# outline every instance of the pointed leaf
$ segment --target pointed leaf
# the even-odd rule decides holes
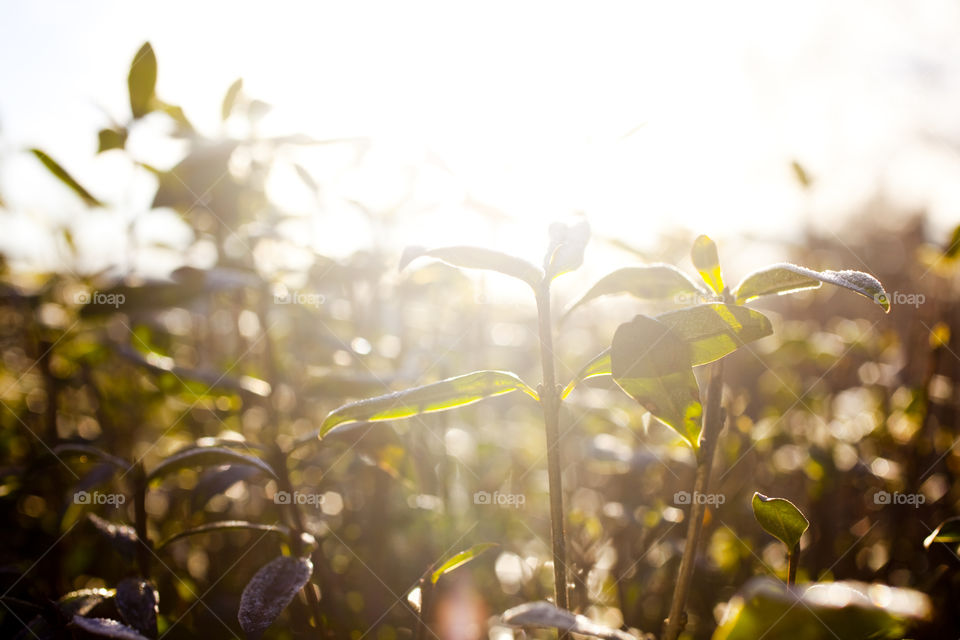
[[[259,531],[267,533],[276,533],[286,538],[289,538],[290,532],[289,528],[283,525],[273,525],[257,523],[246,521],[231,520],[227,521],[220,521],[208,523],[179,532],[171,536],[160,542],[157,546],[157,550],[163,549],[171,543],[177,540],[187,537],[216,531],[237,530],[246,530]]]
[[[154,96],[157,77],[157,61],[150,42],[145,42],[134,57],[128,76],[128,86],[131,111],[135,119],[142,117],[152,110]]]
[[[580,306],[598,297],[626,293],[643,300],[671,300],[676,303],[689,305],[705,301],[707,294],[687,275],[672,265],[664,264],[655,264],[647,266],[621,268],[603,277],[595,284],[575,303],[564,313],[567,315]]]
[[[255,456],[245,454],[223,447],[192,447],[180,451],[163,460],[147,477],[148,482],[184,468],[214,466],[228,464],[237,464],[255,467],[276,479],[276,474],[268,464]]]
[[[243,590],[238,615],[238,619],[243,630],[250,640],[257,640],[282,612],[298,592],[309,581],[313,568],[312,562],[306,558],[296,558],[288,556],[280,556],[271,561],[257,572]]]
[[[115,620],[104,618],[86,618],[79,615],[75,615],[72,620],[72,625],[79,628],[88,633],[98,637],[110,638],[118,640],[150,640],[134,629]]]
[[[431,582],[436,584],[440,577],[469,562],[491,548],[498,546],[496,543],[480,543],[456,554],[446,561],[431,574]]]
[[[473,269],[491,270],[520,279],[536,290],[544,276],[543,272],[536,266],[522,259],[501,252],[483,248],[467,246],[454,246],[429,250],[419,247],[409,247],[404,250],[400,264],[401,271],[415,259],[422,256],[435,258],[454,266]]]
[[[33,147],[30,151],[47,169],[51,173],[83,200],[88,206],[95,207],[101,207],[105,205],[95,197],[69,174],[63,167],[42,150]]]
[[[123,471],[129,470],[130,465],[127,461],[112,455],[92,445],[81,443],[64,443],[54,447],[53,451],[55,455],[64,457],[77,455],[82,456],[86,456],[102,460],[103,462],[108,463]]]
[[[561,399],[565,399],[579,383],[587,379],[598,376],[611,374],[611,364],[610,349],[606,349],[586,363],[576,374],[563,390],[561,395]]]
[[[836,271],[817,271],[789,263],[778,263],[758,270],[746,276],[733,291],[737,304],[743,304],[762,296],[787,294],[820,287],[822,283],[833,284],[850,290],[871,299],[882,307],[887,312],[891,311],[889,297],[880,282],[871,275],[863,272],[850,270]]]
[[[236,102],[242,90],[243,84],[242,78],[237,78],[230,86],[225,94],[222,104],[221,113],[222,121],[226,121],[232,113]]]
[[[745,344],[773,334],[770,320],[760,313],[751,309],[718,303],[713,303],[683,309],[655,316],[658,321],[671,328],[676,335],[688,343],[690,347],[691,365],[697,366],[712,362],[727,355]]]
[[[586,246],[590,238],[590,227],[586,220],[580,220],[572,224],[567,224],[560,222],[552,223],[549,229],[550,242],[544,261],[544,270],[551,279],[570,271],[576,270],[582,265]]]
[[[158,592],[154,586],[141,578],[127,578],[119,582],[116,589],[116,606],[124,622],[146,637],[151,638],[157,638]]]
[[[802,535],[809,526],[809,522],[798,508],[791,502],[782,498],[770,498],[759,493],[755,493],[752,499],[752,505],[755,517],[763,529],[784,543],[790,552],[798,545]]]
[[[702,408],[699,398],[699,388],[692,369],[689,345],[666,325],[644,315],[638,315],[630,322],[622,324],[615,332],[611,348],[611,371],[616,383],[659,420],[676,431],[696,449],[698,445]]]
[[[691,252],[691,258],[694,265],[703,280],[716,294],[720,295],[724,289],[724,283],[720,266],[716,244],[708,236],[700,235],[695,239]]]
[[[57,601],[57,608],[66,616],[72,618],[73,615],[88,615],[94,609],[106,601],[111,600],[115,597],[115,589],[93,588],[95,589],[82,589],[68,593],[60,597]]]
[[[319,430],[318,437],[322,438],[335,427],[348,422],[365,421],[372,422],[405,418],[421,414],[443,411],[471,404],[485,398],[521,390],[536,399],[537,394],[518,377],[512,373],[501,371],[485,370],[457,376],[419,387],[380,396],[344,405],[333,411],[326,417]]]
[[[960,542],[960,516],[956,516],[948,519],[941,523],[923,542],[923,547],[928,548],[935,542],[953,543]]]
[[[520,627],[554,628],[560,630],[608,640],[637,640],[634,636],[622,631],[614,629],[595,623],[588,618],[557,607],[549,602],[532,602],[513,607],[502,614],[501,620],[505,625]]]

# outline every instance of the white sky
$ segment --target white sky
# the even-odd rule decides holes
[[[145,211],[150,193],[117,153],[95,157],[96,130],[108,123],[104,112],[127,117],[126,72],[141,42],[151,40],[159,61],[159,96],[182,107],[201,131],[217,132],[222,95],[234,78],[243,76],[247,92],[276,106],[265,124],[277,131],[304,132],[318,137],[371,136],[376,143],[368,167],[347,175],[316,164],[332,212],[345,211],[345,197],[386,205],[403,194],[403,166],[421,169],[415,196],[434,213],[410,219],[395,243],[495,243],[536,259],[548,220],[585,210],[595,230],[642,246],[650,240],[648,229],[677,224],[721,238],[756,231],[767,238],[797,230],[805,211],[831,223],[882,190],[905,208],[927,208],[942,227],[960,220],[960,156],[950,142],[960,147],[960,3],[945,0],[775,3],[424,3],[62,2],[7,0],[0,7],[0,189],[12,211],[0,212],[0,247],[42,264],[50,250],[49,229],[70,222],[105,264],[123,249],[123,240],[109,233]],[[117,206],[105,212],[87,212],[21,149],[38,145],[59,160],[94,193]],[[313,224],[315,247],[336,253],[369,244],[365,228],[340,222]],[[467,196],[499,208],[517,220],[496,232],[463,211]],[[279,175],[274,190],[281,205],[309,207],[297,185]],[[795,157],[818,179],[811,197],[803,197],[789,169]],[[176,228],[154,213],[145,233],[176,235]],[[147,141],[137,147],[148,162],[161,152]],[[428,162],[440,157],[453,175]]]

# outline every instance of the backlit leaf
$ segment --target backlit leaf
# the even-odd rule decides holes
[[[590,238],[590,227],[586,220],[580,220],[572,224],[558,222],[551,224],[549,229],[550,241],[544,263],[544,271],[552,278],[577,269],[582,265],[586,246]]]
[[[256,573],[243,590],[239,606],[238,619],[245,634],[251,640],[257,640],[282,612],[309,580],[313,570],[312,562],[306,558],[297,558],[289,556],[279,556],[264,566]]]
[[[772,327],[769,320],[763,314],[751,309],[718,303],[700,305],[658,315],[655,319],[671,328],[675,334],[690,345],[691,365],[697,366],[712,362],[732,352],[745,344],[772,334]]]
[[[283,525],[274,525],[236,520],[227,520],[208,523],[179,532],[160,542],[157,546],[158,551],[177,540],[195,535],[228,530],[247,530],[278,534],[289,539],[290,532],[289,528]]]
[[[456,554],[439,566],[431,575],[431,581],[435,584],[442,576],[471,561],[478,556],[491,548],[498,546],[496,543],[480,543]]]
[[[543,272],[536,266],[522,259],[497,251],[478,247],[464,246],[453,246],[428,250],[420,247],[409,247],[404,250],[400,264],[400,270],[404,269],[413,260],[420,257],[432,257],[457,267],[495,271],[522,280],[536,290],[544,276]]]
[[[134,118],[141,118],[152,110],[157,76],[157,60],[150,43],[146,42],[139,49],[132,62],[128,77],[128,86],[131,111]]]
[[[766,295],[781,295],[820,287],[822,283],[832,284],[851,290],[873,300],[887,312],[891,311],[889,297],[880,282],[871,275],[863,272],[850,270],[836,271],[829,270],[820,272],[789,263],[778,263],[758,270],[746,276],[733,291],[737,304],[742,304]]]
[[[47,169],[51,173],[83,200],[88,206],[97,207],[102,207],[104,204],[95,197],[69,174],[63,167],[42,150],[34,148],[30,150],[40,161]]]
[[[245,465],[255,467],[273,477],[278,477],[269,464],[254,456],[242,453],[223,447],[192,447],[177,452],[163,460],[147,477],[148,481],[159,478],[184,468],[216,466],[227,464],[234,465]]]
[[[637,640],[633,636],[623,631],[603,626],[592,621],[588,618],[557,607],[549,602],[532,602],[513,607],[502,614],[501,622],[509,626],[524,627],[551,628],[607,640]]]
[[[603,277],[595,284],[576,302],[566,311],[567,315],[580,306],[598,297],[619,294],[629,294],[642,300],[670,300],[678,304],[688,305],[706,301],[708,295],[690,277],[672,265],[664,264],[621,268]]]
[[[98,637],[110,638],[118,640],[150,640],[134,629],[115,620],[104,618],[86,618],[79,615],[75,615],[72,621],[72,625],[79,628],[88,633]]]
[[[791,502],[782,498],[770,498],[759,493],[755,493],[752,499],[752,505],[755,517],[763,529],[784,543],[791,552],[798,545],[801,537],[809,526],[809,522],[798,508]]]
[[[586,363],[576,374],[564,389],[561,395],[562,399],[567,397],[579,383],[587,379],[598,376],[611,374],[611,366],[610,349],[606,349]]]
[[[950,518],[941,523],[923,542],[924,547],[928,548],[935,542],[953,543],[960,542],[960,516]]]
[[[724,288],[724,283],[720,266],[716,244],[708,236],[700,235],[695,239],[691,252],[691,260],[705,283],[718,295],[722,293]]]
[[[239,78],[233,82],[225,93],[221,109],[221,117],[223,121],[227,120],[233,110],[237,100],[241,93],[243,86],[243,82],[242,78]]]

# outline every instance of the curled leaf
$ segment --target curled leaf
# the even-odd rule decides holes
[[[257,640],[289,604],[300,589],[304,587],[312,574],[313,566],[309,559],[286,556],[279,556],[261,568],[248,583],[242,592],[238,615],[238,619],[242,629],[250,640]]]
[[[536,266],[522,259],[497,251],[478,247],[464,246],[453,246],[428,250],[421,247],[409,247],[404,250],[399,266],[401,270],[418,257],[432,257],[457,267],[495,271],[522,280],[536,290],[544,276],[543,272]]]
[[[789,263],[778,263],[761,269],[747,275],[732,292],[738,304],[742,304],[763,296],[787,294],[820,287],[822,282],[845,288],[871,299],[883,308],[885,312],[890,312],[890,299],[880,282],[873,276],[863,272],[850,270],[834,271],[829,270],[820,272]]]
[[[703,280],[716,294],[720,295],[725,288],[716,245],[708,236],[700,235],[695,239],[691,252],[691,260]]]
[[[130,465],[127,461],[112,455],[93,445],[82,443],[64,443],[54,447],[53,451],[55,455],[64,457],[71,456],[86,456],[101,460],[123,471],[129,470]]]
[[[585,635],[606,640],[637,640],[634,636],[622,631],[603,626],[592,621],[588,618],[557,607],[549,602],[542,601],[523,604],[508,610],[502,614],[501,621],[508,626],[523,627],[554,628],[563,631]]]
[[[163,460],[146,478],[150,481],[184,468],[215,466],[227,464],[252,466],[275,478],[277,477],[273,469],[265,462],[254,456],[242,453],[223,447],[190,447],[174,454]]]
[[[626,267],[609,273],[592,286],[586,293],[564,313],[568,315],[580,306],[601,296],[620,294],[629,294],[641,300],[670,300],[678,304],[688,305],[706,301],[708,294],[687,275],[672,265],[666,264],[654,264],[646,266]]]

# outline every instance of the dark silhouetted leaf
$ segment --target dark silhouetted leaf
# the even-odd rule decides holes
[[[800,510],[791,502],[782,498],[770,498],[759,493],[755,493],[752,499],[752,505],[755,517],[763,529],[784,543],[791,552],[797,546],[803,533],[807,530],[809,523]]]
[[[309,581],[313,568],[310,559],[280,556],[261,568],[244,588],[241,598],[238,617],[241,627],[250,640],[257,640],[282,612],[298,592]]]
[[[536,266],[522,259],[496,251],[483,248],[466,246],[454,246],[429,250],[419,247],[409,247],[404,250],[400,265],[401,270],[416,258],[423,257],[432,257],[457,267],[488,270],[494,271],[520,279],[536,290],[544,276],[543,272]]]
[[[960,516],[950,518],[941,523],[923,542],[923,547],[928,548],[935,542],[953,543],[960,542]]]
[[[670,300],[676,303],[688,305],[706,301],[707,295],[689,276],[671,265],[665,264],[655,264],[647,266],[621,268],[603,277],[595,284],[575,303],[566,311],[567,315],[580,306],[598,297],[619,294],[628,294],[643,300]]]
[[[471,561],[489,549],[498,546],[496,543],[480,543],[456,554],[447,560],[436,569],[431,575],[431,582],[436,584],[440,577]]]
[[[222,104],[221,113],[221,117],[223,121],[227,121],[233,110],[237,100],[241,93],[243,86],[243,82],[242,78],[237,78],[230,86],[225,93]]]
[[[73,191],[77,195],[89,206],[102,207],[103,203],[96,198],[78,182],[58,163],[47,154],[39,149],[34,148],[30,150],[52,174]]]
[[[215,496],[225,492],[234,485],[249,478],[259,472],[257,468],[244,465],[229,465],[214,469],[205,470],[200,476],[190,496],[191,509],[195,511],[202,510],[209,500]]]
[[[128,86],[131,111],[134,118],[142,117],[151,111],[153,107],[157,77],[157,61],[150,42],[146,42],[139,49],[132,62],[128,77]]]
[[[231,530],[246,530],[259,531],[269,533],[276,533],[286,538],[289,538],[290,532],[289,528],[283,525],[272,525],[236,520],[212,522],[179,532],[160,542],[157,546],[158,550],[163,548],[175,541],[186,537],[213,532]]]
[[[691,258],[694,265],[703,280],[716,294],[720,295],[725,288],[716,245],[708,236],[700,235],[695,239],[691,252]]]
[[[764,268],[747,275],[733,291],[737,304],[743,304],[762,296],[786,294],[820,287],[823,282],[845,288],[871,299],[882,307],[887,312],[891,311],[889,298],[882,285],[876,278],[864,272],[847,270],[818,272],[804,267],[787,263],[778,263]]]
[[[110,464],[123,471],[127,471],[131,466],[127,461],[112,455],[92,445],[80,443],[63,443],[55,446],[53,450],[54,454],[60,457],[79,456],[84,456],[94,458]]]
[[[124,128],[116,129],[107,128],[101,129],[98,133],[98,148],[97,153],[101,153],[113,149],[124,149],[128,131]]]
[[[554,278],[567,272],[576,270],[582,265],[586,246],[590,239],[590,227],[586,220],[580,220],[571,224],[557,222],[550,225],[549,231],[550,241],[544,261],[544,270],[550,278]]]
[[[86,618],[79,615],[75,615],[72,621],[72,625],[79,628],[88,633],[98,637],[110,638],[118,640],[150,640],[132,628],[115,620],[103,618]]]
[[[95,588],[96,589],[84,589],[71,592],[64,595],[57,600],[57,605],[60,611],[66,616],[72,618],[73,615],[88,615],[97,607],[106,601],[111,600],[115,597],[115,590],[111,589]]]
[[[94,514],[91,513],[86,516],[96,530],[109,541],[112,548],[126,558],[131,560],[136,557],[137,549],[139,545],[139,539],[135,529],[128,525],[120,524],[111,522]]]
[[[727,355],[745,344],[773,334],[769,319],[762,314],[751,309],[717,303],[713,303],[683,309],[659,315],[656,320],[667,326],[690,346],[691,365],[698,366],[712,362]]]
[[[158,592],[154,586],[141,578],[127,578],[119,582],[116,589],[116,604],[123,621],[146,637],[153,639],[157,638]]]
[[[636,638],[628,633],[595,623],[583,615],[577,615],[547,602],[532,602],[513,607],[502,614],[501,620],[504,624],[517,627],[551,628],[608,640],[636,640]]]
[[[702,411],[697,382],[691,367],[690,346],[667,326],[650,317],[638,315],[630,322],[620,325],[615,333],[611,348],[611,368],[613,377],[618,385],[659,420],[676,431],[696,449],[699,445],[700,422]]]
[[[443,411],[471,404],[485,398],[520,390],[535,398],[537,394],[513,373],[501,371],[478,371],[443,380],[423,386],[359,401],[342,406],[329,413],[317,433],[320,439],[339,424],[360,421],[373,422],[411,417],[419,414]]]
[[[606,349],[586,363],[575,375],[562,391],[561,398],[566,398],[580,382],[593,377],[611,374],[611,366],[610,349]]]
[[[223,447],[192,447],[180,451],[163,460],[148,476],[148,481],[156,479],[184,468],[216,466],[227,464],[234,465],[244,465],[255,467],[273,477],[278,477],[269,464],[254,456],[242,453]]]

